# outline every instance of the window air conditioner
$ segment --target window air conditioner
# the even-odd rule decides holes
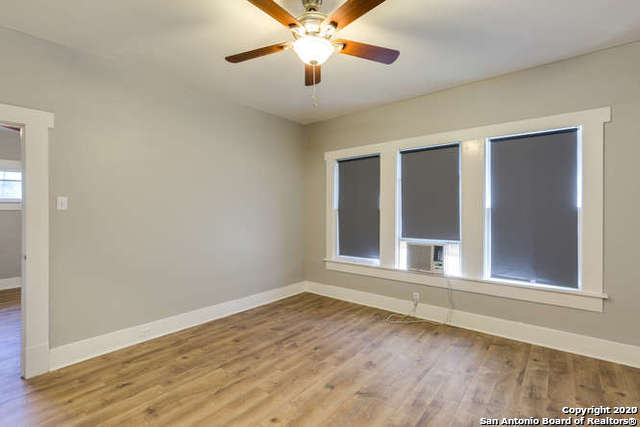
[[[407,242],[407,269],[417,271],[444,274],[444,246],[441,245],[414,243]]]

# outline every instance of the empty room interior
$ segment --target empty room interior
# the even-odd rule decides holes
[[[0,426],[358,426],[637,425],[640,390],[640,1],[634,0],[289,0],[88,1],[0,0]]]

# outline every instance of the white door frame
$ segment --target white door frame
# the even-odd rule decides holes
[[[25,379],[49,372],[49,193],[49,129],[54,127],[54,115],[51,113],[3,104],[0,104],[0,122],[22,128],[23,189],[23,256],[22,283],[22,337],[21,374]]]

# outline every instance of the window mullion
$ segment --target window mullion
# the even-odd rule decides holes
[[[483,273],[484,217],[485,197],[484,193],[485,147],[483,140],[473,140],[461,142],[461,200],[462,227],[461,231],[462,253],[462,276],[473,279],[483,279]]]
[[[396,253],[397,249],[396,230],[396,198],[398,152],[392,147],[381,153],[380,188],[380,266],[391,268],[396,268]]]

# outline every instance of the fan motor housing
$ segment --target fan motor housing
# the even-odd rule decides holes
[[[326,15],[323,14],[318,12],[313,11],[309,11],[297,18],[298,20],[303,26],[308,23],[314,23],[318,25],[322,23],[326,18]]]
[[[322,0],[302,0],[302,3],[304,7],[307,12],[312,11],[318,11],[320,6],[322,5]]]

